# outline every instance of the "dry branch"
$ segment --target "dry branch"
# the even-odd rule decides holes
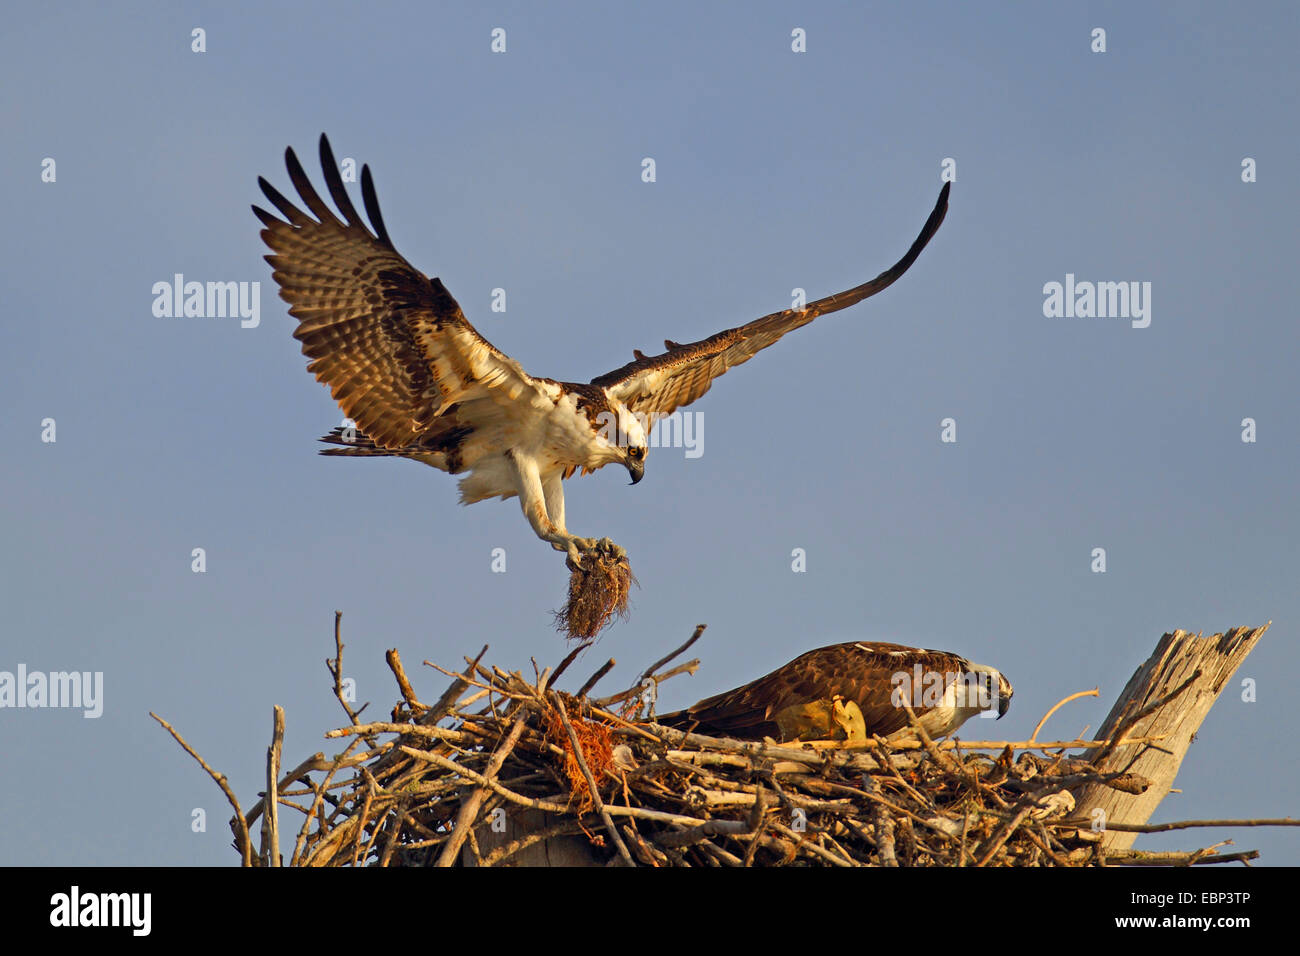
[[[285,717],[283,707],[274,706],[272,746],[268,749],[267,762],[267,790],[264,798],[267,809],[264,815],[263,844],[267,854],[266,865],[270,867],[280,867],[278,800],[279,789],[278,784],[279,770],[285,725]]]

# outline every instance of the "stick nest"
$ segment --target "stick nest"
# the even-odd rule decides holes
[[[583,554],[581,566],[571,572],[567,602],[562,609],[555,613],[556,628],[570,639],[591,640],[612,621],[615,615],[624,619],[627,615],[630,589],[635,580],[630,571],[630,565],[626,556],[605,548],[598,548]]]
[[[235,845],[245,865],[380,866],[579,864],[621,863],[656,866],[1022,866],[1181,865],[1251,859],[1258,853],[1105,851],[1088,820],[1072,819],[1074,789],[1097,782],[1136,793],[1148,784],[1134,774],[1101,774],[1085,758],[1068,756],[1062,744],[994,742],[973,750],[953,741],[874,741],[848,749],[842,744],[796,745],[714,738],[659,726],[649,716],[659,682],[698,667],[697,660],[661,671],[703,632],[646,670],[631,688],[597,700],[587,693],[615,665],[611,659],[573,696],[550,687],[587,645],[573,650],[554,672],[534,669],[533,678],[483,665],[484,649],[460,674],[436,668],[454,679],[437,704],[418,701],[395,650],[387,656],[402,695],[389,720],[364,724],[340,691],[342,641],[335,626],[339,657],[329,662],[338,696],[353,723],[325,734],[350,744],[332,759],[318,753],[283,776],[277,765],[284,716],[279,710],[267,774],[280,781],[277,813],[268,821],[263,799],[245,816],[221,775],[203,763],[235,805]],[[261,849],[253,848],[251,833],[261,817]]]

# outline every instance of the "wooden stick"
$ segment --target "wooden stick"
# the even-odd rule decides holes
[[[676,675],[683,673],[694,674],[700,665],[699,659],[692,659],[666,672],[646,678],[641,681],[652,680],[656,686]],[[606,708],[614,704],[622,702],[642,694],[645,689],[643,683],[639,683],[622,692],[608,697],[598,699],[593,703],[599,707]]]
[[[1099,688],[1095,688],[1090,691],[1083,691],[1072,694],[1064,698],[1051,708],[1047,712],[1039,721],[1030,737],[1030,741],[1036,741],[1039,732],[1051,716],[1064,705],[1069,702],[1084,697],[1099,697]]]
[[[1159,866],[1163,867],[1216,864],[1230,862],[1246,862],[1259,858],[1260,854],[1258,850],[1216,855],[1201,851],[1189,852],[1153,852],[1128,850],[1112,852],[1108,857],[1108,863],[1121,866]]]
[[[611,658],[600,668],[584,683],[575,696],[580,699],[586,697],[591,689],[617,664],[615,658]]]
[[[657,672],[659,668],[664,666],[690,648],[702,635],[707,628],[707,624],[698,624],[692,635],[686,642],[645,669],[638,679],[637,686],[639,687],[644,680]]]
[[[419,716],[429,708],[418,700],[405,672],[397,648],[386,651],[386,661],[396,680],[400,691],[409,711],[415,716]]]
[[[548,684],[553,686],[555,682],[568,668],[581,652],[585,650],[593,644],[595,640],[589,639],[582,642],[569,653],[551,675],[548,680]],[[537,664],[534,660],[534,668]]]
[[[1151,782],[1137,774],[1127,773],[1113,773],[1099,774],[1093,771],[1059,775],[1044,773],[1024,781],[1013,779],[1006,781],[1005,787],[1022,792],[1042,789],[1046,787],[1056,788],[1095,784],[1099,782],[1112,789],[1131,794],[1141,794],[1150,786]]]
[[[608,707],[640,694],[647,679],[654,678],[657,684],[671,677],[684,672],[693,674],[699,665],[698,659],[686,663],[665,674],[654,676],[657,669],[665,665],[691,647],[702,635],[708,625],[700,624],[695,629],[691,637],[682,645],[660,659],[642,672],[633,686],[617,694],[594,701],[599,707]]]
[[[277,868],[281,866],[279,845],[278,798],[278,785],[279,769],[285,726],[285,716],[283,708],[276,704],[273,715],[273,739],[267,754],[267,787],[265,799],[268,808],[264,817],[263,840],[263,852],[266,857],[266,866]]]
[[[687,827],[681,830],[661,834],[654,840],[659,847],[682,848],[696,844],[716,835],[739,835],[752,832],[748,822],[722,819],[715,819],[706,821],[697,821],[698,825]]]
[[[966,741],[959,738],[952,738],[934,743],[939,750],[960,748],[968,750],[1001,750],[1009,748],[1013,750],[1047,750],[1103,747],[1111,743],[1111,738],[1097,739],[1080,739],[1060,741]],[[1126,737],[1119,740],[1117,746],[1132,744],[1157,742],[1167,739],[1167,734]],[[923,749],[923,745],[918,741],[889,741],[891,750],[900,751]]]
[[[378,721],[326,731],[324,738],[333,738],[384,733],[425,737],[461,743],[475,743],[478,738],[474,735],[461,731],[422,724],[398,723],[383,721]]]
[[[359,716],[360,711],[353,711],[343,695],[342,682],[342,666],[341,662],[344,645],[341,638],[341,623],[342,611],[335,610],[335,628],[336,658],[326,660],[327,669],[334,678],[334,691],[336,697],[351,721],[355,724],[360,723]],[[373,741],[368,741],[370,747],[374,746]],[[368,705],[363,705],[362,710]]]
[[[232,827],[235,831],[236,843],[241,855],[241,866],[252,867],[251,843],[248,828],[244,820],[243,813],[225,775],[217,772],[200,756],[169,723],[151,711],[150,716],[160,723],[173,737],[200,765],[218,785],[222,790],[235,811],[235,817],[232,821]]]
[[[1107,828],[1124,832],[1139,833],[1154,833],[1193,828],[1216,827],[1289,827],[1300,826],[1300,819],[1288,818],[1261,818],[1251,819],[1190,820],[1156,824],[1131,824],[1108,822]],[[1088,826],[1086,822],[1079,822],[1078,818],[1072,816],[1074,826]]]
[[[887,867],[898,867],[895,849],[895,837],[893,817],[887,813],[880,799],[880,786],[873,778],[867,777],[864,781],[864,791],[875,798],[873,807],[872,820],[875,829],[876,849],[881,865]]]

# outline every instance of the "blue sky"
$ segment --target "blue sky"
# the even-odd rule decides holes
[[[1274,623],[1239,675],[1258,681],[1254,703],[1232,684],[1209,716],[1156,820],[1288,815],[1300,796],[1291,726],[1300,629],[1295,259],[1298,14],[1293,4],[1050,5],[656,4],[649,6],[320,3],[304,13],[286,5],[65,4],[11,11],[0,45],[5,296],[0,378],[11,432],[0,448],[5,533],[0,551],[0,669],[103,671],[105,711],[1,710],[0,756],[21,783],[0,793],[0,862],[230,864],[228,810],[215,786],[147,715],[161,713],[252,803],[262,785],[273,704],[287,708],[286,763],[326,747],[321,734],[341,721],[325,669],[335,608],[344,611],[345,668],[378,715],[396,696],[382,652],[399,647],[422,696],[436,699],[445,681],[419,661],[453,666],[487,642],[491,662],[510,670],[559,661],[567,648],[548,623],[567,586],[562,558],[535,538],[513,501],[457,506],[455,479],[414,463],[321,459],[315,440],[341,418],[326,390],[307,375],[250,209],[260,174],[287,191],[282,150],[292,144],[316,179],[315,141],[327,131],[337,155],[371,164],[390,235],[413,265],[441,278],[482,333],[536,375],[583,382],[671,339],[687,342],[789,305],[794,287],[821,296],[870,278],[904,252],[932,206],[946,159],[957,169],[947,221],[911,271],[880,297],[802,329],[719,381],[701,402],[703,454],[654,448],[639,486],[612,468],[566,484],[569,529],[623,544],[641,584],[631,610],[571,672],[571,688],[612,655],[611,691],[706,622],[699,674],[664,685],[662,706],[677,707],[758,676],[809,648],[844,640],[885,640],[955,651],[1005,671],[1017,694],[998,732],[1022,739],[1061,696],[1099,685],[1101,698],[1070,704],[1047,727],[1060,738],[1094,727],[1163,632]],[[179,273],[198,281],[261,282],[260,322],[154,316],[152,286]],[[1151,320],[1045,317],[1043,286],[1078,279],[1151,283]],[[1140,848],[1181,848],[1231,837],[1273,864],[1300,864],[1300,833],[1216,830],[1143,839]],[[492,289],[507,289],[507,312],[491,311]],[[206,53],[191,52],[192,28],[206,30]],[[957,442],[939,441],[944,418],[956,420]],[[807,52],[791,52],[792,29],[806,30]],[[191,832],[193,809],[207,811],[207,832]],[[496,27],[506,30],[506,53],[489,50]],[[1106,30],[1106,53],[1089,50],[1096,27]],[[192,549],[206,550],[206,572],[191,571]],[[1106,549],[1106,573],[1093,573],[1093,548]],[[641,181],[643,158],[656,160],[656,182]]]

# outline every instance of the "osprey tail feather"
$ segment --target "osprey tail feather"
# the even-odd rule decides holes
[[[356,428],[335,427],[328,435],[322,436],[318,441],[345,447],[321,449],[318,454],[330,456],[347,456],[352,457],[385,456],[408,457],[409,450],[399,448],[395,449],[383,448],[375,444],[375,441]]]
[[[318,454],[329,456],[352,457],[400,457],[420,462],[446,472],[457,473],[460,469],[458,444],[453,443],[450,450],[435,450],[423,445],[414,445],[392,448],[381,447],[373,438],[356,428],[335,427],[329,434],[317,439],[321,442],[342,447],[321,449]]]

